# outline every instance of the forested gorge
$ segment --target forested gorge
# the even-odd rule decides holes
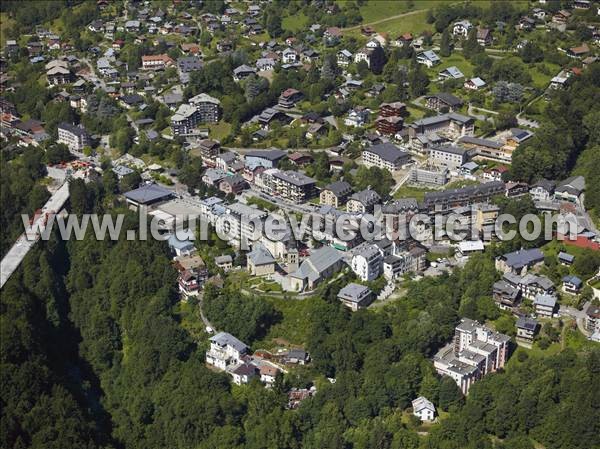
[[[320,297],[310,299],[307,349],[311,352],[312,366],[294,371],[269,391],[257,383],[233,388],[227,375],[210,371],[203,363],[207,340],[195,341],[180,324],[174,308],[177,300],[175,276],[164,241],[97,241],[89,235],[82,241],[58,242],[54,240],[39,244],[2,291],[2,447],[11,448],[247,448],[385,448],[396,449],[533,448],[529,435],[550,449],[599,447],[597,439],[600,423],[600,354],[577,354],[569,350],[548,358],[522,357],[511,362],[509,371],[490,376],[475,385],[465,400],[452,380],[437,378],[428,357],[451,337],[459,315],[486,320],[498,314],[487,295],[496,276],[489,256],[475,257],[464,269],[443,277],[408,283],[409,296],[381,311],[349,312],[335,300],[335,291],[324,290]],[[243,332],[250,342],[263,336],[270,324],[278,320],[277,312],[257,298],[241,297],[234,285],[226,284],[225,289],[211,292],[210,306],[225,317],[218,325],[227,330]],[[417,435],[415,424],[403,419],[403,411],[418,394],[424,394],[449,415],[428,437]],[[315,382],[319,393],[296,410],[285,410],[287,387],[306,387]],[[105,190],[78,184],[76,198],[99,194],[98,203],[105,201]],[[127,228],[135,227],[134,220],[125,220]],[[333,385],[325,377],[337,379]]]

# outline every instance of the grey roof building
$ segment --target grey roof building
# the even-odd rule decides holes
[[[223,347],[229,346],[233,348],[238,352],[243,353],[247,351],[248,349],[247,345],[235,337],[230,334],[226,332],[220,332],[209,339],[211,342]]]
[[[372,212],[375,204],[377,204],[381,201],[381,197],[374,191],[369,189],[365,189],[365,190],[352,194],[349,199],[347,205],[347,211],[351,213],[359,213]]]
[[[557,304],[557,298],[552,295],[542,294],[538,294],[535,298],[533,303],[537,314],[544,316],[551,316],[556,308]]]
[[[347,182],[343,181],[336,181],[324,187],[324,190],[329,190],[335,195],[339,197],[347,195],[351,193],[352,189],[351,185]]]
[[[474,186],[470,186],[458,189],[453,189],[436,192],[426,192],[424,199],[424,207],[430,211],[442,211],[464,206],[480,202],[485,202],[495,195],[504,194],[505,184],[501,181],[494,181]]]
[[[187,56],[185,57],[181,57],[177,59],[177,66],[180,72],[185,73],[193,72],[194,71],[198,71],[202,69],[203,65],[202,61],[196,56]]]
[[[334,274],[343,264],[343,256],[339,251],[330,246],[325,246],[314,251],[311,256],[304,260],[296,272],[290,274],[291,282],[291,290],[299,291],[305,288],[312,290],[321,280]]]
[[[256,266],[270,264],[275,263],[275,260],[271,254],[263,244],[258,242],[253,245],[252,251],[247,255],[248,260],[252,262],[252,264]]]
[[[398,147],[388,142],[384,143],[373,145],[363,151],[362,155],[364,164],[367,166],[376,166],[382,169],[386,169],[391,171],[399,169],[402,166],[408,163],[411,159],[410,154],[400,150]]]
[[[370,289],[366,286],[354,283],[350,283],[340,290],[337,297],[342,301],[342,303],[354,311],[368,306],[372,299],[373,295]]]
[[[125,193],[124,195],[128,203],[136,206],[143,205],[149,205],[154,203],[172,198],[174,196],[174,192],[155,184],[147,184]]]
[[[523,270],[540,263],[544,261],[544,255],[541,250],[535,248],[531,249],[524,249],[502,255],[497,260],[500,269],[504,271],[511,271],[515,273],[520,274]]]

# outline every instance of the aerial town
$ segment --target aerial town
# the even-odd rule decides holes
[[[466,1],[408,0],[306,1],[284,0],[60,0],[4,2],[0,9],[2,26],[0,67],[2,246],[2,447],[181,448],[599,449],[600,445],[600,59],[600,2],[592,0]]]

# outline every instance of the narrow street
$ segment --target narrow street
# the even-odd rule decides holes
[[[202,308],[203,304],[203,291],[200,291],[198,297],[198,310],[199,316],[203,322],[206,330],[206,328],[211,328],[215,334],[217,332],[216,328],[213,325],[206,317],[204,313]]]

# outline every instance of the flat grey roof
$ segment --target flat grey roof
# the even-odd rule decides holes
[[[133,201],[140,204],[145,204],[154,202],[161,199],[170,197],[174,194],[172,191],[160,186],[156,184],[147,184],[138,188],[125,193],[124,195],[128,200]]]
[[[369,288],[363,285],[358,284],[354,283],[350,283],[340,290],[338,294],[339,298],[353,302],[357,302],[360,300],[370,292]]]

